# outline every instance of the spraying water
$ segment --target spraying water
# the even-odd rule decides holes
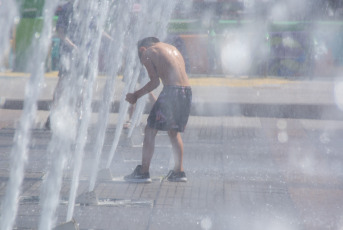
[[[154,2],[148,2],[143,5],[143,9],[145,13],[143,15],[143,19],[137,23],[132,37],[131,44],[134,44],[134,48],[137,41],[141,38],[153,35],[162,39],[163,40],[166,35],[167,31],[167,25],[170,19],[172,13],[176,5],[176,1],[159,1],[158,3]],[[119,140],[121,134],[125,116],[126,116],[129,104],[125,101],[125,97],[128,92],[133,92],[138,79],[140,69],[136,55],[135,49],[133,49],[129,54],[128,64],[126,69],[124,73],[129,79],[124,89],[120,104],[119,118],[117,124],[114,140],[110,152],[109,158],[107,162],[106,168],[109,168],[114,156]],[[134,72],[130,71],[134,68]]]
[[[63,86],[63,92],[54,104],[51,113],[51,124],[53,135],[49,145],[50,153],[54,160],[46,178],[42,192],[42,205],[43,213],[40,220],[39,229],[51,229],[55,222],[54,217],[58,203],[62,180],[62,177],[65,161],[74,145],[75,151],[75,162],[73,175],[72,188],[70,193],[67,219],[70,220],[73,214],[76,192],[78,185],[79,175],[82,164],[83,152],[87,137],[87,130],[89,121],[92,96],[93,83],[97,74],[97,65],[98,53],[103,24],[106,16],[106,11],[103,15],[102,9],[107,9],[107,1],[100,7],[97,2],[89,1],[75,1],[73,7],[72,20],[75,26],[76,30],[68,30],[67,36],[74,38],[78,45],[77,49],[74,49],[70,55],[62,56],[62,63],[68,71],[65,76],[61,79]]]
[[[35,119],[37,108],[36,104],[39,96],[40,90],[39,90],[44,80],[44,62],[47,55],[51,39],[52,23],[52,17],[58,2],[57,0],[55,1],[47,1],[44,7],[44,26],[40,38],[33,45],[37,51],[36,55],[31,64],[31,76],[26,88],[24,107],[19,127],[16,132],[14,139],[15,144],[12,150],[11,155],[12,162],[11,167],[11,173],[4,201],[2,204],[1,229],[6,230],[12,229],[18,207],[18,199],[23,178],[25,165],[27,161],[28,144],[31,137],[31,133],[30,130]],[[10,21],[13,21],[15,13],[11,12],[9,16]],[[5,5],[15,8],[11,0]]]
[[[148,95],[144,95],[144,96],[138,99],[136,104],[137,104],[133,113],[132,118],[132,126],[131,124],[128,134],[129,139],[132,135],[134,129],[137,125],[138,123],[141,119],[141,117],[144,111],[145,106],[147,101]],[[144,73],[144,77],[142,80],[141,85],[145,85],[149,80],[147,76]],[[143,71],[144,71],[144,69],[140,70]]]
[[[70,192],[68,207],[67,217],[67,221],[70,221],[72,218],[77,190],[79,182],[79,177],[82,165],[82,162],[84,154],[84,147],[86,142],[87,132],[91,111],[91,104],[93,92],[93,85],[98,72],[97,65],[98,56],[103,28],[109,7],[109,2],[107,1],[102,2],[100,5],[96,2],[93,1],[89,3],[89,8],[87,16],[95,19],[95,27],[99,28],[96,34],[91,30],[87,31],[86,37],[89,40],[83,50],[87,50],[88,43],[91,50],[91,57],[86,68],[89,68],[87,72],[89,81],[84,93],[84,96],[81,111],[82,109],[82,118],[80,126],[78,132],[78,136],[76,142],[75,159],[73,175],[72,184]]]
[[[139,66],[138,61],[136,55],[136,43],[141,36],[144,29],[145,29],[144,25],[147,21],[146,16],[146,10],[150,8],[147,7],[147,2],[141,7],[143,11],[141,20],[137,20],[136,18],[131,18],[131,23],[132,27],[128,32],[129,36],[127,36],[127,42],[128,47],[133,47],[129,51],[126,58],[125,62],[125,66],[124,75],[126,82],[121,98],[120,102],[119,119],[118,118],[113,144],[110,151],[109,157],[107,163],[106,168],[109,168],[114,156],[115,151],[118,145],[124,122],[128,109],[129,103],[125,101],[126,94],[134,89],[136,83],[138,78],[138,74]]]
[[[114,63],[119,63],[115,65],[108,65],[109,67],[108,72],[109,76],[107,78],[103,94],[103,98],[98,118],[96,136],[96,140],[93,152],[95,156],[94,163],[91,172],[91,176],[90,180],[89,191],[93,191],[94,189],[97,175],[98,167],[100,160],[105,137],[106,129],[108,121],[110,105],[113,98],[114,93],[115,89],[115,78],[119,69],[122,64],[121,56],[123,55],[123,48],[125,40],[125,34],[128,30],[130,10],[129,5],[124,2],[120,2],[117,8],[109,11],[115,12],[113,22],[120,19],[122,23],[119,24],[115,27],[111,27],[111,35],[116,35],[116,41],[110,44],[108,48],[109,52],[106,53],[106,60],[110,60],[110,55]],[[115,53],[114,58],[111,54]]]
[[[39,228],[40,230],[47,229],[51,229],[55,224],[55,217],[54,219],[56,208],[59,203],[59,192],[61,187],[62,181],[62,174],[63,170],[66,160],[67,156],[70,152],[70,145],[72,141],[69,137],[65,139],[55,136],[53,138],[54,141],[49,144],[50,153],[53,157],[52,159],[53,164],[50,165],[49,171],[44,182],[43,188],[41,193],[42,207],[42,214],[40,218]]]
[[[114,140],[110,152],[109,158],[107,162],[106,168],[109,168],[114,156],[116,149],[118,145],[120,136],[123,128],[123,126],[127,112],[129,107],[129,103],[125,100],[125,96],[128,92],[133,90],[136,83],[138,79],[137,68],[134,69],[136,73],[132,80],[131,79],[131,84],[127,84],[123,92],[124,92],[121,98],[120,104],[119,117],[117,123]],[[126,70],[125,73],[127,72]]]

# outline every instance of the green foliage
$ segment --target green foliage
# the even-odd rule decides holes
[[[28,18],[41,17],[42,15],[42,10],[44,6],[45,0],[17,0],[17,2],[20,7],[21,16],[24,18]]]

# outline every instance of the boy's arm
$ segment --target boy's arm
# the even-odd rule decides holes
[[[136,91],[133,93],[129,93],[126,95],[126,99],[129,103],[134,104],[138,99],[144,95],[149,93],[155,89],[159,86],[160,82],[159,78],[157,74],[156,67],[153,62],[151,57],[153,57],[153,55],[150,51],[145,51],[150,53],[145,54],[142,58],[142,64],[146,67],[150,80],[149,82],[140,89]]]
[[[146,67],[150,81],[144,86],[139,90],[138,90],[135,92],[134,93],[137,98],[137,99],[148,93],[149,93],[158,87],[160,83],[160,80],[157,74],[156,66],[155,65],[152,60],[153,59],[148,56],[153,56],[148,54],[151,52],[147,51],[145,52],[150,52],[146,55],[144,55],[142,62],[142,64]]]
[[[57,28],[57,36],[63,41],[67,44],[75,49],[77,49],[77,46],[67,37],[63,28]]]
[[[104,38],[105,38],[110,41],[114,41],[114,40],[107,32],[103,31],[102,36]]]

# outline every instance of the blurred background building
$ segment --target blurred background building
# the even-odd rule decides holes
[[[191,74],[240,76],[245,75],[252,77],[269,76],[285,76],[289,77],[318,76],[325,77],[333,74],[334,70],[343,66],[343,0],[221,0],[172,0],[178,2],[169,25],[166,41],[175,45],[181,51],[185,58],[187,71]],[[21,16],[11,35],[11,43],[5,64],[7,68],[16,71],[25,71],[26,63],[31,54],[30,46],[32,40],[39,37],[42,26],[42,11],[45,0],[17,0],[21,7]],[[50,54],[46,62],[46,71],[53,71],[58,69],[59,50],[59,41],[58,37],[53,37]],[[132,6],[132,14],[140,15],[142,0],[129,1]],[[55,21],[57,20],[60,7],[56,12]],[[120,0],[113,0],[111,4],[117,4]],[[104,63],[99,63],[100,69]],[[65,2],[61,1],[61,5]]]

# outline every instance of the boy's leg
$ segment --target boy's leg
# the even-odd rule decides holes
[[[144,139],[143,143],[142,156],[142,164],[141,173],[144,173],[149,172],[150,165],[154,152],[155,143],[155,139],[157,132],[157,130],[146,126],[145,129]]]
[[[125,129],[129,129],[132,121],[131,121],[133,113],[135,109],[135,105],[130,104],[132,105],[129,106],[128,113],[129,117],[127,121],[124,123],[123,128]]]
[[[62,79],[59,72],[59,75],[58,80],[53,93],[52,103],[51,107],[57,106],[56,105],[57,101],[61,94],[63,89],[62,83]],[[44,125],[46,129],[50,130],[51,128],[50,114],[51,116],[50,112],[49,115]]]
[[[174,172],[182,172],[184,171],[183,166],[183,142],[180,133],[174,130],[169,130],[168,133],[173,149],[175,166],[174,167]]]

